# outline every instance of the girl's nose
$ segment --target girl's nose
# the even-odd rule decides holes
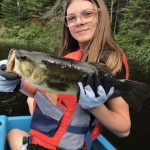
[[[82,18],[81,19],[81,15],[80,17],[78,16],[76,21],[76,25],[80,25],[85,23],[84,22]]]

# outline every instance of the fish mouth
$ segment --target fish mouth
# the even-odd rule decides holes
[[[16,50],[15,49],[11,49],[8,56],[7,61],[7,66],[6,71],[9,72],[13,72],[15,64],[15,56]]]
[[[22,75],[23,70],[20,68],[21,62],[24,61],[28,61],[28,55],[23,52],[25,51],[21,50],[11,49],[8,56],[7,68],[6,71],[9,72],[14,72],[18,74],[18,75]],[[32,75],[34,70],[35,69],[30,69],[30,75]],[[36,64],[32,62],[33,68],[35,65]]]

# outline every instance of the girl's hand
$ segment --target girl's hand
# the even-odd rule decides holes
[[[2,60],[1,62],[0,60],[0,91],[3,92],[14,92],[19,90],[21,86],[21,78],[16,74],[11,72],[7,72],[5,71],[6,69],[6,65],[7,61]]]
[[[83,76],[78,83],[79,87],[78,98],[78,102],[81,107],[85,109],[90,109],[101,105],[106,102],[109,98],[114,92],[113,78],[109,76],[107,76],[101,73],[95,72],[96,73],[85,75]]]

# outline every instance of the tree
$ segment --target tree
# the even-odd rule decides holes
[[[148,0],[130,0],[128,4],[125,8],[122,9],[124,16],[120,24],[119,28],[119,32],[117,36],[120,43],[124,45],[125,47],[131,45],[142,46],[145,42],[148,44],[147,47],[150,47],[150,41],[149,44],[146,41],[150,39],[149,35],[150,31],[150,11],[149,12],[150,5],[150,1]]]
[[[0,11],[2,19],[6,26],[11,27],[14,25],[18,25],[21,26],[29,22],[34,18],[41,18],[42,14],[45,12],[45,8],[46,8],[53,4],[54,2],[54,0],[50,1],[52,0],[23,0],[25,1],[19,0],[1,0],[2,1],[0,5],[1,9],[1,11]]]
[[[150,1],[148,0],[130,0],[126,6],[126,7],[122,9],[123,17],[120,24],[118,33],[116,36],[117,41],[118,41],[121,46],[125,51],[130,65],[130,69],[131,73],[135,80],[136,79],[141,80],[145,80],[146,82],[150,82],[149,78],[150,74],[150,25],[150,16],[149,18],[150,12],[149,10],[150,6]],[[140,77],[141,79],[138,78]]]
[[[1,6],[2,0],[0,0],[0,21],[1,19]]]
[[[1,17],[4,22],[6,26],[10,26],[15,23],[19,23],[18,22],[20,23],[21,13],[20,15],[21,11],[19,10],[21,10],[19,2],[19,0],[12,0],[14,1],[10,0],[3,0],[1,3]]]

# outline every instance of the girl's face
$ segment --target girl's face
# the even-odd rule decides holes
[[[90,1],[84,0],[74,0],[69,6],[67,10],[66,23],[73,38],[78,41],[79,45],[81,48],[85,47],[92,38],[93,37],[97,27],[98,19],[98,10],[95,4],[91,3]]]

